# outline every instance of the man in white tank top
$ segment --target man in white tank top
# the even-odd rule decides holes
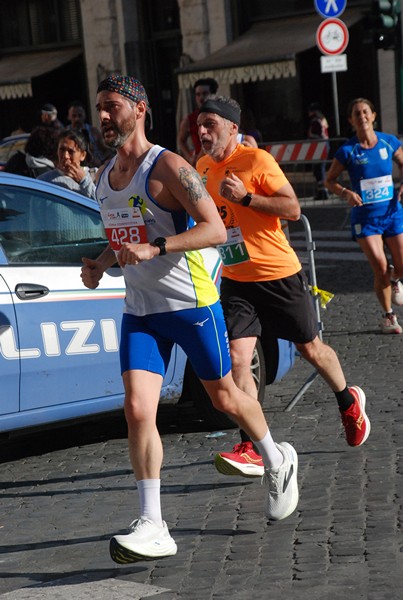
[[[97,173],[97,195],[110,245],[96,260],[83,259],[82,280],[87,287],[96,288],[104,272],[117,261],[123,270],[127,291],[121,336],[121,368],[125,391],[125,413],[128,425],[129,451],[139,493],[140,515],[130,526],[128,534],[113,536],[110,546],[111,558],[120,564],[175,555],[178,549],[162,517],[160,498],[160,474],[163,450],[156,423],[156,416],[162,383],[173,344],[181,345],[217,409],[226,413],[250,435],[262,455],[266,471],[264,479],[267,489],[265,515],[272,520],[286,519],[295,509],[298,502],[297,468],[298,460],[294,449],[289,443],[274,444],[259,402],[236,387],[232,377],[227,333],[218,294],[204,266],[198,250],[226,242],[226,231],[215,205],[197,173],[182,157],[150,143],[145,136],[145,121],[149,104],[142,83],[131,77],[112,75],[98,85],[97,104],[102,134],[106,144],[117,151],[116,158]]]

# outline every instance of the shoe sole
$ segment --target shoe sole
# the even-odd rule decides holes
[[[286,442],[283,442],[277,445],[287,449],[289,453],[293,458],[293,463],[295,471],[296,488],[296,492],[293,502],[285,513],[279,517],[274,517],[266,515],[269,521],[277,521],[282,520],[286,518],[292,514],[296,509],[298,505],[299,500],[298,477],[298,456],[293,446]]]
[[[153,556],[151,556],[130,550],[118,543],[116,539],[112,538],[110,541],[109,551],[110,549],[110,555],[113,561],[119,564],[124,564],[133,563],[141,561],[147,561],[158,560],[167,557],[174,556],[177,552],[176,544],[174,551],[164,554]]]
[[[386,330],[381,327],[382,333],[383,334],[402,334],[402,329],[400,326],[393,329],[388,329]]]
[[[364,419],[366,426],[366,430],[365,435],[362,441],[358,444],[351,447],[358,447],[362,445],[368,439],[370,432],[371,428],[371,424],[369,419],[365,411],[366,400],[366,396],[363,390],[357,386],[352,386],[348,389],[354,389],[358,396],[358,400]]]
[[[256,478],[264,476],[264,467],[259,467],[255,465],[240,465],[222,457],[220,454],[215,456],[214,463],[216,468],[218,472],[225,475],[236,476],[241,476],[247,478]]]

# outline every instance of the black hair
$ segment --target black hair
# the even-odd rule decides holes
[[[53,161],[57,153],[58,135],[58,130],[44,126],[37,126],[32,131],[27,141],[25,148],[25,152],[35,157],[45,157]]]
[[[72,140],[81,151],[88,153],[89,143],[88,136],[81,132],[76,131],[71,129],[65,129],[59,134],[58,139],[58,143],[63,139],[67,139]]]
[[[79,100],[74,100],[69,103],[67,108],[68,110],[73,107],[79,107],[85,110],[85,106],[83,102]]]
[[[216,93],[218,89],[218,84],[216,80],[212,78],[201,78],[194,83],[193,87],[194,91],[198,86],[208,86],[210,90],[211,94],[216,94]]]

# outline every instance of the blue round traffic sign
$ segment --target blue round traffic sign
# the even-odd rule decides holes
[[[324,18],[337,17],[342,14],[346,7],[347,0],[314,0],[315,6],[316,11]]]

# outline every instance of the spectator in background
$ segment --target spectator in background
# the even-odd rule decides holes
[[[329,139],[328,127],[328,122],[321,110],[320,105],[316,102],[309,104],[308,111],[309,120],[308,135],[309,139],[317,140],[321,139],[325,140]],[[326,170],[326,162],[320,162],[318,163],[314,163],[313,168],[313,174],[315,178],[317,187],[316,192],[315,199],[328,199],[328,192],[325,186]]]
[[[183,157],[194,167],[200,155],[201,149],[201,145],[198,133],[197,120],[200,108],[206,100],[210,94],[216,94],[218,87],[217,81],[211,78],[204,78],[196,81],[193,87],[195,96],[196,108],[193,112],[187,115],[180,123],[178,135],[178,147]]]
[[[60,134],[57,149],[57,168],[54,169],[40,176],[39,179],[56,184],[91,198],[95,198],[95,186],[90,174],[88,167],[83,166],[87,155],[87,150],[88,146],[86,137],[81,133],[66,129]]]
[[[258,146],[256,140],[253,136],[245,134],[241,132],[240,131],[237,135],[237,142],[244,145],[244,146],[253,147],[257,148]]]
[[[256,146],[263,142],[262,132],[257,128],[255,118],[253,113],[251,109],[247,108],[248,109],[242,109],[241,120],[239,131],[243,133],[249,137],[253,137],[256,141]]]
[[[66,128],[82,134],[87,138],[88,146],[87,165],[91,167],[98,167],[107,159],[112,157],[113,153],[106,146],[99,130],[95,127],[86,122],[86,112],[83,104],[79,101],[74,101],[69,104],[68,111],[68,118],[70,125]]]
[[[44,126],[49,127],[54,129],[58,132],[63,131],[64,127],[63,123],[57,118],[58,112],[56,108],[53,104],[46,103],[42,106],[41,111],[41,124]]]
[[[4,171],[35,178],[54,168],[57,154],[57,147],[58,133],[56,129],[45,126],[37,126],[31,133],[27,141],[25,148],[25,152],[19,151],[10,158],[5,166]]]

